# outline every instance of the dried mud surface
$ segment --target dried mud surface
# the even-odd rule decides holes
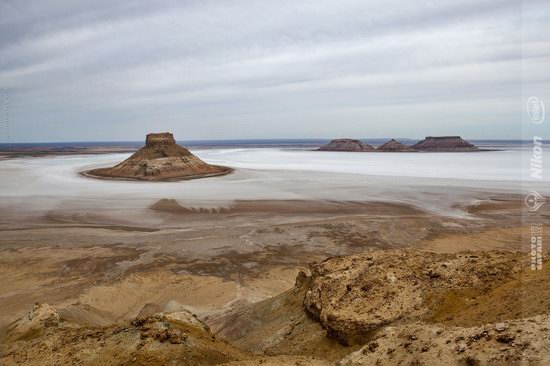
[[[529,229],[518,198],[498,196],[464,207],[465,218],[437,216],[406,205],[390,203],[313,201],[239,201],[226,210],[189,209],[171,200],[160,200],[148,209],[153,224],[136,226],[130,219],[108,220],[97,211],[81,212],[61,207],[39,217],[26,214],[0,222],[0,330],[2,363],[55,364],[100,364],[111,356],[113,364],[166,364],[169,356],[181,363],[212,364],[250,365],[255,364],[369,364],[376,359],[383,364],[421,362],[430,363],[440,354],[450,361],[519,359],[518,349],[529,360],[542,360],[547,342],[513,334],[515,343],[496,341],[495,325],[505,321],[509,330],[526,332],[545,329],[549,295],[548,270],[532,272],[523,267],[528,261]],[[158,341],[142,347],[141,328],[135,318],[155,317],[174,310],[191,312],[210,327],[189,344],[197,358],[185,359],[179,345]],[[13,339],[13,323],[28,316],[35,303],[47,304],[61,318],[26,338]],[[404,346],[407,333],[427,336],[440,330],[452,342],[432,345]],[[467,345],[469,337],[485,330],[492,334],[484,347]],[[209,348],[199,340],[214,336],[219,339]],[[538,217],[548,224],[549,212],[544,206]],[[171,321],[154,319],[166,328]],[[83,335],[98,333],[96,338]]]

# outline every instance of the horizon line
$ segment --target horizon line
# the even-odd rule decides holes
[[[338,137],[334,138],[237,138],[215,139],[176,139],[176,142],[205,142],[240,141],[244,142],[249,141],[286,141],[290,142],[295,141],[315,142],[320,141],[329,141],[341,138],[350,138],[352,137]],[[140,140],[78,140],[56,141],[1,141],[0,145],[19,144],[53,144],[88,143],[143,143],[145,139]],[[464,140],[473,141],[530,141],[533,139],[526,139],[522,138],[518,139],[508,138],[463,138]],[[396,137],[374,137],[366,138],[362,137],[360,138],[352,138],[358,140],[389,140],[393,139],[398,140],[421,140],[424,138]],[[545,139],[542,141],[550,141]]]

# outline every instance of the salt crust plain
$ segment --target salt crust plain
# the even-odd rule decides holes
[[[543,175],[543,180],[531,180],[529,161],[532,154],[530,148],[470,153],[356,153],[328,152],[267,148],[234,148],[193,150],[197,156],[209,163],[233,167],[237,171],[227,176],[179,182],[134,182],[99,180],[83,177],[78,172],[88,169],[113,165],[127,158],[129,154],[83,155],[34,158],[22,158],[0,161],[0,207],[4,209],[42,211],[62,209],[144,210],[161,198],[175,199],[184,207],[220,208],[229,207],[234,200],[263,200],[274,199],[368,201],[400,202],[414,205],[439,214],[456,215],[461,214],[453,208],[456,204],[485,199],[505,194],[523,194],[532,189],[545,196],[550,195],[550,174]],[[550,162],[550,151],[544,150],[543,161]]]

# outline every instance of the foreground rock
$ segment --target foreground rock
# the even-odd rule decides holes
[[[376,150],[378,151],[387,152],[413,152],[418,151],[411,147],[404,144],[394,139],[391,139],[391,140],[378,147]]]
[[[15,323],[8,333],[7,340],[0,348],[0,365],[63,365],[67,364],[84,365],[165,365],[169,364],[188,365],[213,365],[231,361],[251,359],[251,356],[216,338],[206,327],[189,313],[184,311],[170,314],[159,313],[145,318],[139,318],[130,323],[119,324],[105,327],[86,326],[63,318],[62,313],[46,304],[37,304],[29,314]]]
[[[245,366],[262,365],[293,366],[297,365],[328,366],[334,364],[308,356],[279,356],[257,355],[243,351],[216,337],[205,324],[190,312],[178,306],[176,312],[165,312],[172,307],[170,303],[165,306],[164,312],[146,315],[154,306],[145,306],[139,316],[134,321],[103,326],[89,324],[90,318],[97,318],[98,310],[88,306],[72,305],[68,308],[57,309],[47,304],[36,304],[27,315],[13,323],[0,347],[0,366],[20,365],[53,366],[62,365],[180,365],[184,366],[211,365]],[[74,317],[78,312],[82,317]]]
[[[354,256],[334,258],[312,267],[312,282],[304,298],[305,309],[327,329],[329,335],[347,344],[359,343],[368,338],[371,332],[398,321],[411,321],[421,319],[427,319],[437,313],[438,309],[444,303],[449,292],[464,291],[473,291],[482,293],[498,283],[511,278],[522,269],[521,262],[521,254],[497,252],[446,254],[427,253],[419,251],[389,250],[385,251],[374,251]]]
[[[134,321],[107,325],[108,315],[88,306],[76,304],[61,310],[39,303],[26,315],[11,325],[0,347],[0,365],[52,365],[67,364],[90,365],[167,365],[212,365],[225,364],[233,366],[258,365],[421,365],[548,364],[550,352],[550,288],[550,267],[546,261],[541,271],[531,271],[526,253],[497,251],[473,251],[445,254],[405,249],[401,250],[373,250],[357,255],[330,258],[310,266],[311,275],[300,272],[293,288],[276,297],[208,318],[209,327],[186,309],[184,305],[171,300],[163,306],[150,302],[143,307]]]
[[[422,151],[447,152],[457,152],[480,151],[477,147],[470,143],[464,140],[459,136],[446,136],[436,137],[428,136],[423,140],[411,146],[413,147],[411,148]]]
[[[43,335],[46,330],[51,327],[57,327],[60,322],[60,316],[57,310],[47,304],[35,304],[33,307],[25,317],[19,319],[10,326],[6,340],[9,341],[15,341],[23,339],[29,339]]]
[[[240,348],[257,354],[280,355],[307,356],[328,360],[333,364],[359,347],[346,347],[334,339],[327,337],[325,328],[305,311],[303,305],[304,297],[310,286],[311,278],[302,275],[297,278],[296,287],[278,296],[233,311],[228,314],[222,314],[209,320],[208,322],[213,332],[218,336],[226,340]]]
[[[362,152],[375,151],[374,147],[364,143],[359,140],[349,139],[334,139],[327,144],[319,148],[318,151],[331,151],[354,152]]]
[[[381,365],[485,365],[548,364],[550,352],[550,343],[547,336],[539,336],[546,333],[550,326],[550,316],[536,316],[530,318],[511,321],[505,324],[507,329],[502,331],[492,323],[476,327],[444,327],[437,325],[421,323],[415,323],[402,326],[392,326],[384,328],[374,339],[340,361],[338,366]]]
[[[98,178],[128,180],[163,181],[172,181],[201,178],[223,175],[231,172],[233,170],[226,167],[211,165],[206,163],[194,155],[188,150],[176,144],[174,137],[171,133],[153,133],[147,135],[146,142],[146,146],[139,150],[128,159],[113,167],[96,169],[81,173],[86,176]]]
[[[334,366],[334,363],[310,357],[300,356],[260,356],[250,360],[238,361],[221,364],[219,366]]]
[[[279,296],[237,311],[214,323],[214,329],[219,336],[236,344],[243,349],[271,354],[309,355],[330,360],[338,365],[455,364],[475,365],[480,364],[505,364],[522,361],[533,363],[547,361],[550,350],[550,336],[547,332],[550,321],[549,309],[546,303],[536,299],[548,292],[541,290],[541,283],[548,283],[549,271],[530,271],[523,253],[493,251],[487,252],[463,252],[455,254],[441,254],[409,250],[377,250],[358,255],[332,258],[311,266],[311,275],[299,274],[295,288]]]

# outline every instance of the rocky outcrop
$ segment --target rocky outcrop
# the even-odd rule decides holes
[[[411,147],[404,144],[394,139],[391,139],[391,140],[378,147],[376,150],[378,151],[385,152],[413,152],[418,151]]]
[[[523,360],[533,363],[544,361],[550,349],[550,336],[544,335],[550,324],[550,315],[547,305],[536,300],[544,293],[539,286],[550,277],[550,271],[530,271],[522,253],[496,251],[443,254],[407,249],[403,250],[373,250],[357,255],[331,258],[311,265],[311,275],[299,274],[294,288],[276,297],[237,310],[217,321],[214,328],[218,335],[248,350],[270,354],[289,354],[310,355],[348,366],[369,365],[424,364],[428,365],[455,364],[506,364]]]
[[[82,173],[83,175],[91,177],[109,179],[132,180],[159,181],[172,181],[201,178],[223,175],[232,172],[231,168],[207,164],[197,157],[184,147],[177,145],[172,133],[153,133],[147,135],[146,141],[146,145],[135,153],[129,158],[114,167],[90,170]]]
[[[36,337],[44,334],[47,329],[51,327],[57,327],[60,322],[60,316],[56,309],[46,304],[36,303],[27,315],[17,320],[17,321],[10,325],[6,339],[8,341],[14,341]]]
[[[310,356],[331,361],[333,366],[336,361],[349,354],[354,349],[345,346],[332,339],[326,337],[326,330],[304,310],[303,304],[305,292],[310,288],[311,277],[306,276],[304,272],[299,273],[295,287],[275,297],[253,304],[210,318],[208,322],[212,330],[220,337],[235,345],[241,349],[255,353],[274,355],[295,355]]]
[[[170,304],[165,305],[165,311],[147,316],[140,316],[132,321],[117,322],[108,326],[94,326],[75,318],[67,319],[63,316],[63,309],[56,309],[46,304],[37,304],[27,315],[17,321],[8,331],[7,338],[0,345],[0,365],[6,366],[26,365],[33,366],[80,365],[149,365],[153,366],[170,365],[194,366],[201,365],[256,366],[254,365],[289,366],[301,365],[326,366],[334,365],[325,360],[304,356],[278,356],[258,355],[243,351],[215,336],[210,330],[208,326],[187,310],[179,309],[175,312],[165,312]],[[82,308],[80,312],[96,312],[98,309]]]
[[[422,151],[447,152],[459,152],[480,151],[477,147],[470,143],[464,140],[459,136],[444,136],[436,137],[428,136],[423,140],[413,145],[412,144],[412,148]]]
[[[334,139],[327,144],[319,148],[318,151],[331,151],[354,152],[362,152],[375,151],[374,147],[364,143],[359,140],[351,139]]]
[[[521,254],[495,252],[447,254],[426,253],[419,251],[387,250],[370,252],[354,256],[333,258],[311,268],[312,280],[310,289],[305,293],[304,304],[306,310],[326,328],[329,335],[347,344],[362,342],[371,332],[398,321],[402,322],[428,318],[442,304],[446,291],[458,291],[472,288],[481,293],[500,281],[510,278],[522,268],[520,264]]]
[[[488,324],[472,327],[444,327],[439,325],[420,323],[386,327],[377,334],[375,339],[370,341],[357,351],[350,354],[339,362],[338,366],[383,365],[495,365],[538,364],[543,360],[547,362],[547,356],[550,351],[550,343],[547,337],[539,335],[545,334],[550,327],[550,319],[547,315],[534,317],[495,324]]]
[[[7,341],[0,345],[0,365],[7,365],[126,365],[130,364],[141,365],[162,365],[173,364],[193,366],[198,365],[217,365],[225,362],[248,359],[252,356],[217,338],[209,331],[207,326],[190,313],[184,310],[173,313],[159,313],[146,317],[138,318],[130,322],[117,323],[110,326],[94,326],[84,325],[78,321],[65,319],[58,310],[46,304],[37,304],[27,315],[19,320],[8,330]]]

